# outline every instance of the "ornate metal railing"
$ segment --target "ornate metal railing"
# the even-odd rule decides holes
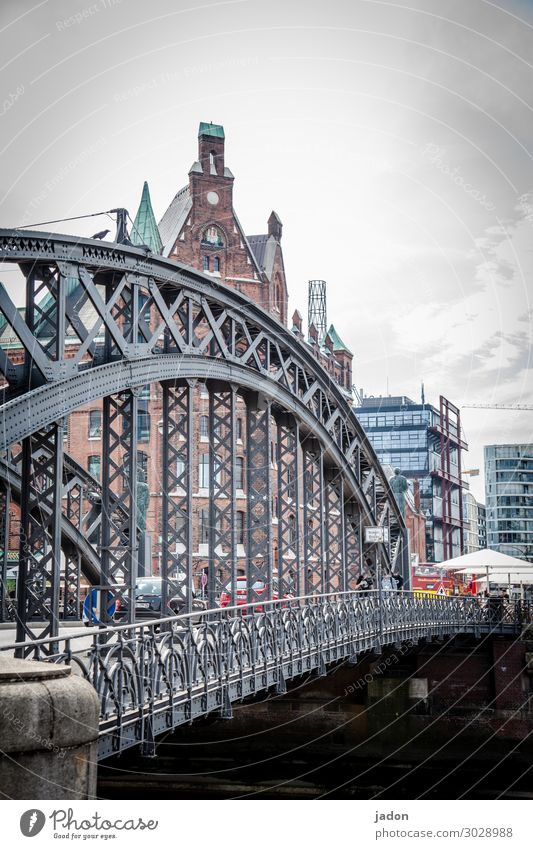
[[[529,603],[488,603],[465,597],[417,597],[415,593],[344,592],[264,602],[147,622],[67,635],[54,640],[40,640],[32,643],[31,658],[69,664],[75,673],[87,678],[99,694],[101,711],[99,754],[100,759],[139,743],[149,750],[157,735],[210,712],[229,719],[232,715],[232,704],[272,687],[280,694],[286,691],[286,681],[307,674],[325,675],[328,665],[345,660],[355,661],[363,651],[381,651],[384,645],[464,633],[478,635],[489,632],[516,634],[532,621]],[[4,651],[15,651],[16,645],[5,647]]]

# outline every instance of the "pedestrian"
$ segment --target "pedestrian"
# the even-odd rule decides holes
[[[392,576],[394,579],[396,583],[396,587],[397,591],[403,591],[404,584],[404,580],[402,575],[398,572],[394,572]]]

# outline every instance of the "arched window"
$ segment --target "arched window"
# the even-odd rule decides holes
[[[202,239],[201,238],[202,243],[207,245],[223,247],[224,244],[222,234],[216,226],[212,225],[203,230]]]
[[[210,174],[215,175],[217,174],[216,167],[216,153],[212,150],[209,155],[210,170]]]

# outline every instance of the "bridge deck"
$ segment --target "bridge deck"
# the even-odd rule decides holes
[[[379,652],[385,645],[458,634],[506,633],[519,635],[532,620],[529,603],[484,603],[474,598],[452,597],[418,597],[413,593],[375,593],[348,592],[318,595],[215,610],[143,623],[102,629],[92,634],[79,634],[23,645],[26,656],[71,665],[74,673],[87,677],[99,694],[101,706],[99,756],[100,760],[139,743],[150,749],[157,735],[211,712],[231,719],[233,702],[240,701],[272,687],[283,694],[288,680],[308,673],[326,674],[328,664],[356,658],[360,653],[371,650]],[[4,651],[17,650],[15,644],[4,647]]]

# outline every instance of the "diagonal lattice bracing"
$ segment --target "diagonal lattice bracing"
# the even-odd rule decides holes
[[[357,585],[357,580],[362,571],[362,562],[361,555],[362,551],[361,536],[361,516],[356,503],[352,500],[347,500],[344,505],[345,525],[346,578],[348,590],[355,590]]]
[[[306,441],[303,446],[304,515],[304,543],[305,595],[319,591],[325,584],[325,544],[324,507],[323,456],[320,446],[315,443]]]
[[[271,412],[269,403],[247,399],[247,569],[248,604],[264,598],[264,587],[266,586],[267,599],[272,596],[272,527],[271,443]],[[261,403],[262,409],[258,408]]]
[[[125,593],[130,600],[134,598],[134,590],[138,567],[137,512],[137,413],[138,401],[136,393],[127,391],[104,398],[103,411],[103,431],[102,448],[103,452],[102,519],[101,553],[102,567],[102,587],[113,592],[119,604],[126,601],[129,622],[134,620],[134,604],[127,603]],[[109,620],[107,596],[105,590],[101,595],[100,619],[105,622]],[[111,498],[111,491],[116,498]]]
[[[55,422],[46,429],[26,438],[22,445],[22,476],[21,509],[18,582],[17,641],[22,641],[27,637],[34,639],[57,636],[59,628],[59,610],[61,567],[61,508],[63,461],[63,427]]]
[[[298,462],[299,434],[298,425],[291,417],[279,415],[276,419],[277,425],[277,444],[276,448],[277,462],[277,502],[277,558],[273,561],[276,568],[280,597],[288,593],[300,595],[300,542],[299,519],[299,485]]]
[[[236,515],[235,492],[236,426],[236,391],[232,388],[222,388],[214,384],[209,384],[209,467],[208,596],[209,607],[215,607],[222,587],[230,580],[233,597],[235,592],[236,568]]]
[[[163,404],[161,474],[163,499],[161,535],[162,541],[162,556],[161,573],[163,578],[162,597],[162,611],[168,612],[167,603],[173,596],[179,596],[185,600],[184,613],[192,610],[192,522],[193,518],[192,497],[192,468],[193,456],[192,443],[193,385],[188,382],[184,384],[162,384]]]
[[[346,587],[346,561],[344,548],[345,542],[344,515],[343,482],[338,470],[330,469],[327,475],[324,489],[326,542],[325,547],[325,592],[345,591]]]

